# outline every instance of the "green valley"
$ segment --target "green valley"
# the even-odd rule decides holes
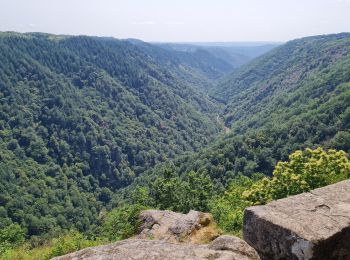
[[[350,178],[350,33],[301,38],[278,46],[273,45],[252,47],[212,46],[189,44],[151,44],[132,39],[126,40],[99,37],[3,32],[0,37],[0,252],[6,259],[31,252],[30,260],[43,253],[48,258],[89,246],[131,237],[137,230],[137,214],[144,208],[166,209],[186,213],[191,210],[211,212],[223,232],[241,235],[243,210],[248,206],[262,204]]]

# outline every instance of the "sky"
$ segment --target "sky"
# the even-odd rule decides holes
[[[344,32],[350,32],[350,0],[122,0],[0,0],[0,31],[35,32],[43,32],[59,34],[107,36],[119,38],[137,38],[145,41],[170,42],[228,42],[273,41],[282,42],[306,36]]]

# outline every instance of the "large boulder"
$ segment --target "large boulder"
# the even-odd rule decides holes
[[[195,244],[208,243],[220,235],[219,230],[216,225],[211,214],[191,210],[188,214],[177,213],[172,211],[152,210],[146,210],[141,213],[139,219],[141,224],[140,227],[140,233],[135,237],[139,239],[153,239],[162,240],[175,243],[179,243],[182,242]]]
[[[342,182],[321,188],[305,193],[272,202],[264,206],[253,206],[245,210],[244,217],[244,228],[243,232],[245,241],[257,250],[262,259],[350,259],[350,180]]]
[[[208,247],[210,249],[220,251],[231,251],[234,255],[234,259],[251,260],[249,259],[259,260],[260,258],[255,249],[250,246],[243,240],[237,237],[224,235],[219,237],[210,243]]]
[[[259,258],[256,252],[246,243],[240,239],[227,236],[223,236],[218,238],[208,245],[198,245],[190,244],[170,243],[165,241],[157,240],[131,239],[125,240],[111,244],[102,246],[87,248],[64,256],[53,258],[56,260],[120,260],[144,260],[148,259],[157,260],[184,260],[182,259],[191,260],[217,259],[226,260],[258,260]]]

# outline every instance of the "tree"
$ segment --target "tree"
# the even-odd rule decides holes
[[[331,149],[326,151],[321,148],[318,148],[314,150],[308,148],[303,151],[297,151],[290,155],[288,162],[279,162],[275,168],[272,178],[265,178],[252,186],[253,187],[243,193],[244,198],[254,204],[263,204],[273,200],[278,199],[297,194],[334,183],[346,179],[350,177],[350,163],[345,152],[341,150],[339,151]]]
[[[138,230],[139,226],[139,222],[138,218],[141,211],[147,208],[139,204],[131,205],[126,204],[115,209],[108,213],[104,221],[103,226],[103,236],[107,237],[111,241],[119,240],[128,238],[135,234]]]
[[[202,211],[208,211],[208,203],[210,199],[214,196],[214,185],[210,178],[207,174],[203,173],[195,173],[194,171],[190,171],[185,178],[185,182],[189,184],[184,187],[188,188],[184,191],[186,192],[185,197],[186,197],[185,202],[186,203],[184,209],[181,211],[187,212],[192,209]]]
[[[249,201],[244,200],[242,197],[242,193],[247,189],[252,186],[254,182],[251,178],[244,176],[237,176],[231,181],[227,190],[222,196],[212,198],[212,199],[209,203],[210,212],[212,213],[215,220],[217,221],[220,228],[227,232],[231,232],[239,236],[243,225],[243,212],[246,207],[250,205]]]

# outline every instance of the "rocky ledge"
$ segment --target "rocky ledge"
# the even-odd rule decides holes
[[[145,210],[139,216],[140,224],[140,233],[133,238],[102,246],[88,248],[63,256],[55,258],[57,260],[89,259],[94,260],[105,259],[109,260],[114,259],[138,259],[142,260],[147,259],[159,260],[168,259],[185,259],[189,260],[210,259],[235,260],[255,260],[260,259],[255,250],[244,241],[236,237],[230,236],[221,236],[211,214],[195,211],[191,211],[187,214],[176,213],[171,211],[151,210]]]
[[[244,228],[243,233],[245,241],[233,236],[219,236],[219,232],[210,214],[192,211],[187,214],[176,213],[168,211],[148,210],[141,213],[140,217],[141,225],[140,234],[131,239],[126,240],[107,245],[89,248],[56,258],[56,260],[101,259],[137,259],[151,259],[156,260],[171,259],[223,259],[227,260],[286,259],[350,259],[350,180],[342,182],[306,193],[275,201],[263,206],[257,206],[246,208],[244,216]],[[211,242],[208,244],[200,244],[204,242]]]
[[[350,180],[347,180],[302,194],[275,201],[263,206],[257,206],[251,207],[245,210],[244,221],[244,238],[250,245],[256,249],[262,259],[350,259]]]
[[[131,239],[125,240],[111,244],[102,246],[87,248],[61,257],[53,258],[56,260],[77,260],[81,259],[92,260],[144,260],[148,259],[157,260],[162,260],[166,259],[171,260],[178,260],[182,259],[191,260],[216,259],[227,260],[256,260],[260,259],[255,250],[242,240],[238,238],[229,236],[221,236],[207,245],[202,245],[171,243],[165,241],[157,240]]]

